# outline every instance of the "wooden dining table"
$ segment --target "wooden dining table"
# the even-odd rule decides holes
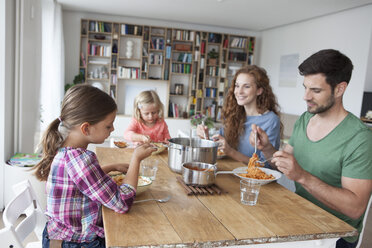
[[[124,214],[117,213],[105,207],[102,210],[106,241],[106,247],[214,247],[223,246],[268,247],[333,247],[338,238],[357,235],[357,230],[343,221],[275,182],[261,186],[256,206],[243,205],[240,201],[240,178],[232,174],[223,174],[216,177],[215,183],[221,190],[222,194],[189,195],[177,179],[182,176],[171,171],[168,166],[168,154],[165,150],[162,154],[151,156],[158,161],[158,169],[156,177],[149,189],[136,197],[136,200],[151,198],[162,198],[170,195],[171,199],[167,202],[163,203],[152,201],[134,204],[128,213]],[[96,153],[101,165],[120,162],[129,163],[133,149],[127,149],[96,147]],[[218,170],[231,170],[244,165],[229,158],[224,158],[217,161]]]

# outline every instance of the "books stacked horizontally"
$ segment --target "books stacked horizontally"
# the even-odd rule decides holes
[[[33,153],[16,153],[8,162],[9,166],[10,165],[21,167],[31,167],[37,164],[41,159],[41,154]]]

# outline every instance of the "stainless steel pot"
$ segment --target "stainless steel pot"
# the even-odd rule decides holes
[[[212,185],[215,181],[215,172],[217,169],[215,165],[206,163],[196,162],[187,162],[182,164],[182,175],[183,179],[186,184],[199,185]]]
[[[171,170],[177,173],[182,173],[182,164],[185,162],[202,162],[210,164],[215,164],[217,160],[217,156],[218,144],[215,142],[207,140],[196,138],[191,139],[191,145],[189,138],[173,138],[169,140],[168,165]]]
[[[183,179],[186,184],[206,186],[214,184],[215,180],[215,177],[219,174],[235,174],[239,172],[240,171],[233,170],[235,171],[217,171],[217,167],[215,164],[211,164],[198,162],[187,162],[182,164],[182,175]],[[245,173],[245,169],[240,172]]]

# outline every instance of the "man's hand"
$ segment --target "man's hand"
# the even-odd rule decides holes
[[[280,171],[284,174],[290,179],[299,182],[306,171],[303,170],[301,166],[297,163],[297,161],[292,154],[282,151],[278,151],[273,154],[273,158],[270,162],[275,165],[279,171]]]

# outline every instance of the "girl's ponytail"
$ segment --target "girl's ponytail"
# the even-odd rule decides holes
[[[63,136],[59,130],[59,126],[61,126],[62,122],[58,117],[49,125],[47,129],[44,133],[42,139],[42,159],[34,168],[37,179],[41,181],[46,181],[48,177],[52,161],[58,150],[62,145],[64,140]]]
[[[47,181],[51,167],[52,162],[59,148],[63,147],[64,143],[72,128],[76,127],[87,121],[91,126],[105,119],[107,115],[117,110],[117,106],[113,98],[103,91],[88,84],[79,84],[72,87],[66,92],[62,105],[60,117],[51,122],[47,129],[44,133],[42,139],[42,159],[34,168],[36,177],[42,181]]]

